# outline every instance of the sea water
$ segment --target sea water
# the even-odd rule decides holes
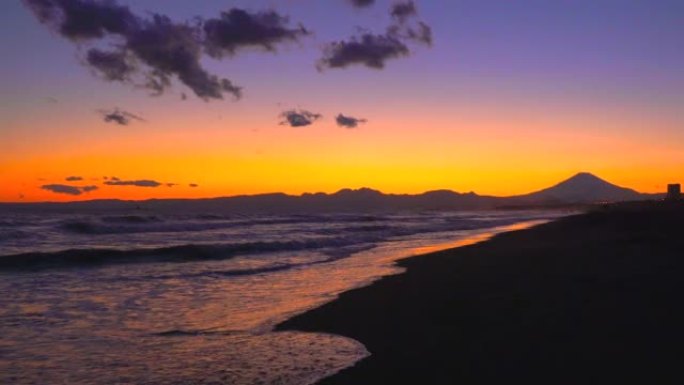
[[[297,332],[273,332],[272,327],[283,320],[334,299],[340,293],[401,271],[393,262],[404,257],[481,240],[502,231],[533,225],[564,214],[546,211],[498,211],[487,212],[349,213],[340,214],[256,216],[154,213],[0,214],[0,384],[309,384],[349,366],[369,354],[361,343],[340,336]]]

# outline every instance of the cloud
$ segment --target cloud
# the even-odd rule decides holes
[[[363,65],[370,68],[377,69],[383,69],[387,60],[409,55],[410,51],[407,45],[395,36],[389,33],[380,35],[368,33],[365,33],[360,36],[355,36],[345,41],[340,41],[331,43],[325,48],[323,57],[318,64],[318,69],[329,68],[343,68],[353,65]]]
[[[62,194],[77,195],[81,195],[82,193],[81,189],[77,187],[68,185],[58,184],[49,184],[47,185],[41,185],[41,189],[47,190],[52,192]]]
[[[279,116],[285,120],[280,122],[281,125],[288,125],[292,127],[301,127],[311,125],[315,121],[321,118],[323,115],[304,110],[291,110],[285,111]]]
[[[115,123],[121,125],[127,125],[132,121],[130,120],[144,121],[144,119],[138,116],[117,108],[113,110],[100,110],[98,111],[102,116],[104,122],[109,123]]]
[[[342,114],[338,114],[336,118],[336,122],[338,126],[348,128],[356,128],[360,124],[366,123],[368,121],[365,119],[352,117],[350,116],[346,116]]]
[[[166,183],[164,184],[168,187],[174,187],[178,185],[177,183]]]
[[[153,180],[121,180],[118,178],[114,177],[109,180],[104,182],[105,185],[114,186],[125,186],[146,187],[155,188],[160,186],[163,184]]]
[[[93,191],[99,188],[96,186],[78,186],[59,184],[49,184],[47,185],[42,185],[41,189],[53,192],[54,193],[72,195],[76,196],[85,193]]]
[[[413,1],[409,0],[409,1],[395,3],[391,6],[390,13],[391,16],[396,19],[400,22],[403,23],[409,18],[417,16],[417,9]]]
[[[408,1],[398,2],[393,4],[390,9],[390,15],[395,22],[387,29],[389,33],[402,39],[416,42],[431,46],[433,41],[432,28],[422,21],[416,20],[418,16],[418,10],[413,0]]]
[[[130,59],[125,58],[127,55],[125,51],[104,51],[96,48],[92,48],[87,52],[86,61],[88,65],[89,65],[106,80],[113,81],[119,81],[123,82],[128,80],[135,70],[134,66],[130,64]]]
[[[89,185],[91,186],[87,186],[81,187],[81,189],[83,192],[87,192],[94,191],[98,189],[98,187],[93,185]]]
[[[79,176],[70,176],[65,178],[66,181],[79,181],[83,180],[83,178]]]
[[[188,185],[190,186],[188,187],[194,188],[198,187],[198,184],[192,183]]]
[[[107,34],[115,34],[124,35],[136,28],[139,21],[137,17],[131,13],[128,7],[118,5],[115,1],[99,2],[88,0],[24,0],[25,4],[31,9],[38,18],[40,22],[48,25],[70,40],[79,41],[102,38]]]
[[[155,93],[161,94],[170,86],[172,77],[176,77],[193,91],[195,95],[204,100],[217,99],[223,99],[225,93],[230,94],[239,99],[242,93],[241,88],[233,84],[230,80],[210,74],[203,68],[200,62],[202,54],[202,45],[197,36],[197,29],[191,25],[174,23],[166,16],[154,15],[152,19],[144,22],[143,27],[128,36],[126,48],[151,69],[146,75],[146,87]]]
[[[423,22],[419,22],[417,30],[415,29],[409,29],[409,38],[413,39],[417,41],[425,44],[432,47],[433,39],[432,28]]]
[[[423,22],[418,22],[414,27],[406,24],[397,24],[393,25],[388,28],[388,34],[402,40],[420,43],[428,46],[432,46],[433,42],[432,28]]]
[[[201,64],[203,53],[218,58],[234,54],[237,48],[249,46],[258,46],[272,51],[277,43],[296,40],[309,33],[304,27],[288,28],[289,19],[273,11],[252,13],[234,8],[221,14],[219,18],[183,23],[174,22],[166,16],[157,13],[145,18],[136,15],[126,6],[119,5],[115,0],[100,1],[92,0],[23,0],[41,22],[68,39],[80,45],[91,45],[83,62],[106,80],[128,83],[147,89],[154,95],[163,94],[171,85],[175,78],[193,91],[202,100],[223,99],[226,94],[238,99],[242,94],[242,89],[227,79],[211,74]],[[117,44],[108,50],[92,47],[96,42],[109,42],[113,36]]]
[[[362,7],[367,7],[373,4],[374,4],[375,0],[348,0],[353,6],[361,8]]]
[[[275,51],[275,44],[288,41],[298,41],[300,37],[311,34],[302,26],[292,29],[287,27],[289,19],[273,11],[250,13],[244,10],[234,8],[227,12],[222,13],[219,18],[205,20],[203,30],[205,35],[204,42],[205,49],[210,56],[217,58],[234,55],[239,48],[246,47],[260,47],[268,51]]]
[[[391,23],[386,29],[384,33],[377,33],[363,32],[346,40],[329,43],[323,50],[323,56],[316,65],[319,70],[328,68],[345,68],[352,65],[362,65],[374,69],[384,69],[387,60],[408,56],[412,53],[407,43],[418,43],[431,46],[433,41],[431,28],[422,21],[412,22],[417,16],[417,9],[413,0],[394,3],[390,9]]]

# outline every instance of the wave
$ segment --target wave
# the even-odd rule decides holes
[[[15,230],[11,229],[13,230],[6,230],[0,231],[0,242],[17,240],[31,238],[32,234],[28,232],[20,230]]]
[[[178,218],[167,220],[154,216],[126,215],[128,216],[119,216],[73,220],[66,221],[60,224],[61,229],[71,233],[85,235],[99,235],[137,233],[194,232],[242,227],[274,225],[303,224],[364,222],[362,223],[388,221],[393,219],[380,216],[362,215],[318,216],[301,215],[297,216],[269,218],[234,218],[215,216],[198,218],[193,220]]]
[[[213,270],[194,273],[165,274],[161,275],[150,275],[126,278],[131,280],[168,279],[210,278],[236,277],[277,272],[299,268],[309,267],[322,264],[334,262],[348,257],[356,253],[377,247],[373,244],[366,244],[368,245],[353,246],[334,249],[323,253],[328,256],[328,258],[306,262],[298,263],[283,263],[277,262],[273,265],[255,268],[224,270]]]
[[[130,215],[122,215],[120,216],[108,216],[102,217],[102,220],[106,222],[123,223],[135,223],[139,224],[159,222],[163,220],[157,216]]]
[[[71,249],[54,252],[33,252],[0,256],[0,270],[27,270],[69,267],[85,267],[109,264],[125,264],[159,262],[188,262],[208,260],[224,260],[240,255],[292,251],[317,250],[329,256],[347,256],[354,252],[354,247],[365,247],[379,243],[395,237],[409,236],[417,234],[477,229],[508,225],[520,221],[520,218],[492,219],[440,221],[423,225],[409,224],[365,224],[325,229],[315,229],[309,232],[317,236],[304,239],[231,243],[196,243],[154,248],[123,249],[115,248],[97,248]],[[292,232],[291,236],[300,236],[307,231]],[[212,224],[204,222],[205,226]],[[240,274],[238,271],[230,274]]]
[[[177,263],[229,259],[239,255],[292,251],[298,251],[329,248],[336,248],[338,252],[332,252],[328,255],[340,256],[347,256],[359,249],[349,247],[361,243],[367,243],[367,239],[344,237],[326,238],[273,242],[258,242],[215,244],[191,244],[158,248],[126,249],[108,249],[102,248],[80,249],[72,249],[53,252],[28,253],[0,256],[0,270],[38,270],[74,267],[93,267],[111,264],[126,264],[164,262]],[[233,275],[243,274],[240,271],[231,271]],[[259,272],[252,271],[244,274],[255,274]],[[269,267],[276,270],[278,267]]]

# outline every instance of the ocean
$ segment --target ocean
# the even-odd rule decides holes
[[[369,354],[360,343],[337,335],[272,331],[274,326],[290,317],[334,299],[341,292],[368,284],[381,277],[402,272],[392,263],[401,258],[483,240],[501,231],[532,226],[568,213],[544,211],[429,212],[316,214],[298,215],[251,215],[130,211],[126,213],[97,212],[36,214],[0,213],[0,384],[309,384],[349,366]]]

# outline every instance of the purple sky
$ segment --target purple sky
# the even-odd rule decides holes
[[[607,122],[595,119],[585,125],[593,137],[628,138],[636,142],[645,138],[669,147],[684,146],[682,107],[684,103],[684,1],[585,0],[498,0],[416,1],[420,19],[433,29],[434,46],[412,45],[412,55],[387,61],[383,70],[354,66],[317,71],[316,65],[326,44],[348,38],[362,29],[381,34],[390,22],[388,10],[393,1],[378,1],[368,8],[358,9],[345,0],[230,1],[214,0],[118,0],[139,16],[148,17],[154,13],[166,14],[175,21],[217,17],[220,12],[235,7],[255,11],[273,9],[290,18],[290,27],[300,23],[314,33],[295,42],[279,44],[275,53],[251,48],[219,61],[204,56],[201,63],[208,71],[244,87],[243,100],[201,101],[179,82],[174,81],[171,92],[152,98],[147,91],[127,85],[103,81],[82,64],[86,50],[40,24],[21,0],[1,2],[0,43],[4,49],[0,79],[2,86],[0,109],[0,137],[12,150],[0,154],[0,163],[19,162],[25,157],[42,155],[52,138],[85,146],[108,139],[112,131],[104,131],[97,110],[121,108],[145,119],[132,123],[151,134],[198,127],[208,125],[208,117],[224,122],[226,130],[276,130],[282,110],[307,109],[323,115],[322,124],[333,128],[332,118],[339,113],[369,119],[357,135],[372,135],[374,139],[395,137],[394,127],[405,121],[415,125],[425,120],[430,126],[413,128],[429,134],[432,126],[439,133],[448,129],[474,109],[491,109],[491,116],[502,116],[522,108],[548,116],[560,111],[559,122],[570,120],[570,112],[581,112],[593,117],[605,114]],[[630,116],[643,117],[653,124],[627,126],[622,119],[633,120]],[[456,131],[451,134],[455,141],[471,134]],[[254,153],[268,153],[268,149],[253,145]],[[522,127],[526,123],[519,121],[511,126]],[[188,94],[188,101],[181,100],[181,93]],[[578,148],[574,156],[580,159],[582,151]],[[400,126],[396,132],[413,129]]]

